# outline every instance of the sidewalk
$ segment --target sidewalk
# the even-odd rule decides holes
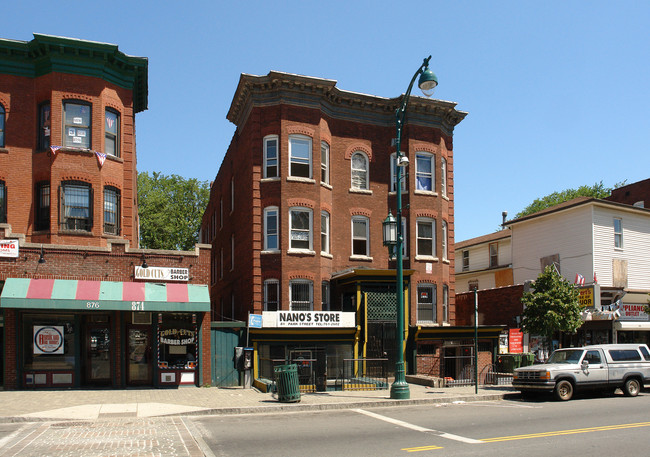
[[[269,393],[261,393],[255,389],[233,388],[207,388],[185,387],[177,389],[69,390],[13,391],[0,391],[0,422],[113,419],[121,417],[144,417],[194,415],[268,413],[284,411],[307,411],[387,406],[499,400],[515,391],[509,386],[480,386],[476,395],[474,386],[439,388],[410,384],[410,400],[391,400],[389,390],[371,391],[333,391],[302,394],[300,403],[282,403]]]

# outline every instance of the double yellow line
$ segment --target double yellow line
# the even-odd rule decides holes
[[[594,432],[632,428],[646,427],[650,426],[650,422],[641,422],[638,423],[611,425],[578,429],[564,430],[538,433],[519,435],[492,438],[479,440],[487,443],[509,441],[545,437],[556,436]]]
[[[641,422],[637,423],[610,425],[577,429],[563,430],[537,433],[499,437],[483,439],[479,440],[485,443],[490,443],[537,438],[538,438],[595,432],[633,428],[647,427],[650,426],[650,422]],[[425,446],[401,449],[402,451],[411,452],[416,452],[441,449],[444,447],[431,445],[429,446]]]

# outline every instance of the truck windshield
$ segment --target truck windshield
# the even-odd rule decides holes
[[[574,364],[579,362],[584,350],[558,350],[553,353],[547,362],[548,363],[561,363]]]

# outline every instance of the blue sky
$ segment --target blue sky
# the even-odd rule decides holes
[[[650,1],[407,1],[245,1],[192,1],[180,2],[139,0],[106,2],[21,0],[5,10],[1,37],[29,41],[35,32],[117,44],[123,53],[149,58],[149,109],[136,117],[138,171],[155,171],[208,181],[214,179],[235,127],[225,119],[241,73],[263,75],[275,70],[337,80],[339,89],[389,97],[401,95],[425,56],[432,55],[431,67],[440,80],[434,98],[458,102],[458,109],[470,113],[454,132],[454,153],[456,242],[498,230],[503,210],[512,216],[535,199],[554,191],[602,182],[607,186],[649,178],[650,128]]]

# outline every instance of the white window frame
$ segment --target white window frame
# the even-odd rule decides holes
[[[313,311],[313,281],[309,280],[299,279],[297,280],[291,280],[289,283],[289,293],[290,311]],[[294,293],[294,286],[298,286],[300,285],[307,285],[309,288],[309,300],[308,309],[302,309],[305,307],[300,307],[301,309],[297,309],[293,306],[295,302],[293,297]],[[306,303],[302,299],[299,303]]]
[[[463,272],[469,271],[470,263],[470,255],[469,250],[463,250],[462,269]]]
[[[417,307],[416,305],[417,313],[417,322],[436,323],[437,321],[437,285],[434,283],[421,283],[417,285],[417,295],[416,299]],[[431,295],[431,303],[427,303],[421,302],[420,294],[422,289],[427,289]],[[427,307],[431,306],[430,313],[431,311],[431,319],[425,319],[421,318],[421,308]]]
[[[623,235],[622,218],[615,217],[613,220],[614,242],[614,248],[620,250],[624,249],[623,239]]]
[[[289,252],[314,253],[313,248],[313,211],[311,208],[303,207],[291,207],[289,210]],[[293,223],[293,216],[292,218],[294,212],[299,212],[308,213],[309,219],[309,225],[308,230],[301,228],[295,228],[294,230]],[[304,232],[308,232],[308,248],[303,248],[293,247],[293,240],[292,233],[295,231]]]
[[[321,211],[321,254],[330,255],[330,214],[326,211]],[[323,223],[325,223],[325,227],[323,227]]]
[[[495,243],[489,243],[489,268],[494,268],[498,267],[499,263],[498,259],[499,257],[499,249],[498,242],[493,242]]]
[[[278,279],[268,279],[264,281],[264,296],[263,311],[276,311],[280,310],[280,294],[279,287],[280,283]],[[269,309],[269,288],[274,288],[276,293],[277,301],[275,304],[275,309]]]
[[[303,135],[289,135],[289,170],[288,176],[305,179],[313,179],[313,162],[312,141],[311,137]],[[306,142],[308,149],[308,158],[300,157],[293,157],[294,142]],[[308,165],[308,176],[303,176],[292,173],[292,167],[294,164],[299,165]]]
[[[356,215],[351,218],[351,258],[370,258],[370,227],[369,218],[365,216]],[[364,223],[365,227],[365,233],[363,237],[355,236],[354,227],[356,222],[360,222]],[[355,253],[355,241],[360,240],[365,241],[365,253]]]
[[[391,164],[390,168],[391,174],[390,188],[390,192],[396,192],[396,170],[398,169],[401,171],[405,169],[401,167],[397,167],[396,159],[398,154],[394,153],[391,156]],[[402,192],[405,192],[407,187],[407,173],[404,171],[401,176],[401,182],[400,180]],[[403,152],[402,155],[406,155]]]
[[[435,193],[436,186],[435,185],[435,155],[427,152],[416,152],[415,157],[415,191],[422,192],[428,192]],[[421,177],[430,180],[430,188],[420,188],[419,183],[419,178]],[[429,171],[421,170],[420,167],[420,159],[429,162]]]
[[[447,197],[447,162],[446,158],[442,157],[441,158],[441,194],[443,197]]]
[[[443,261],[448,261],[448,225],[447,221],[443,220],[442,221],[442,257]]]
[[[362,151],[355,151],[351,156],[350,164],[351,174],[351,184],[350,188],[354,191],[365,191],[369,190],[369,163],[368,156]],[[361,174],[361,173],[365,174],[363,181],[359,187],[355,182],[355,174]],[[364,168],[355,168],[355,156],[363,159]]]
[[[263,250],[267,252],[277,252],[280,250],[279,227],[279,208],[276,206],[271,206],[264,209],[263,223],[264,243]],[[273,234],[269,226],[269,216],[275,216],[275,226]],[[270,246],[269,239],[273,236],[275,236],[275,246]]]
[[[321,141],[321,183],[329,185],[330,183],[330,172],[329,168],[330,154],[330,147],[328,143],[324,141]]]
[[[416,219],[416,259],[435,259],[437,256],[436,223],[436,219],[428,217],[420,217]],[[420,252],[420,240],[431,240],[431,252],[427,253]],[[420,232],[420,224],[426,224],[430,225],[431,229],[431,238],[427,237],[423,237]]]
[[[279,139],[278,135],[269,135],[263,138],[263,178],[268,179],[274,179],[279,178]],[[275,158],[269,158],[269,144],[273,142],[275,143]],[[273,167],[275,168],[275,174],[269,173],[269,168]]]
[[[449,321],[449,286],[446,284],[443,285],[442,306],[442,317],[443,323],[448,323]]]

